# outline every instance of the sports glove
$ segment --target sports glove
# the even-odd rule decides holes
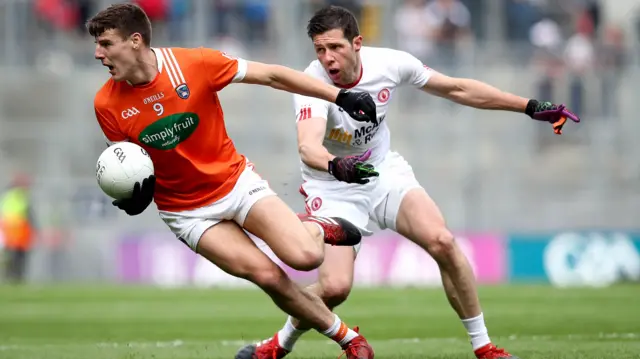
[[[371,156],[371,150],[369,149],[364,154],[357,156],[336,157],[328,163],[328,172],[334,176],[337,180],[349,183],[365,184],[369,182],[369,177],[376,177],[380,174],[375,170],[374,166],[364,162]]]
[[[535,120],[543,121],[551,123],[556,134],[561,135],[562,133],[562,129],[568,118],[576,123],[580,123],[580,118],[566,108],[565,104],[558,105],[548,102],[540,102],[532,98],[528,103],[526,108],[525,113]]]
[[[156,178],[154,174],[143,180],[142,183],[136,182],[133,189],[131,198],[114,200],[113,205],[126,212],[128,215],[133,216],[137,215],[143,212],[150,204],[152,202],[155,189]]]
[[[340,107],[350,115],[355,120],[361,122],[371,122],[377,124],[376,108],[376,104],[368,93],[362,92],[353,92],[345,89],[341,89],[336,99],[335,104]]]

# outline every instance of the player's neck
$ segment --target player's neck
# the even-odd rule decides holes
[[[154,80],[158,73],[157,57],[154,51],[150,48],[149,48],[142,52],[137,62],[138,65],[135,71],[133,71],[132,75],[127,81],[130,85],[134,86],[138,86],[150,83]]]
[[[345,88],[349,88],[353,87],[358,84],[362,76],[362,70],[363,72],[362,65],[360,59],[358,59],[353,70],[353,76],[347,80],[345,84],[338,84],[339,87]]]

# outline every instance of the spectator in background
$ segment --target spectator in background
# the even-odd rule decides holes
[[[43,21],[45,27],[55,30],[70,30],[76,27],[79,21],[79,14],[77,6],[69,0],[36,0],[34,4],[34,10],[38,18]]]
[[[257,46],[265,43],[268,39],[268,26],[270,6],[269,0],[243,0],[243,17],[245,21],[244,25],[247,31],[246,32],[247,42],[253,46]]]
[[[428,36],[435,47],[430,62],[435,68],[443,68],[443,71],[453,75],[457,60],[459,60],[457,48],[462,41],[468,39],[471,34],[470,27],[470,14],[468,9],[463,3],[458,0],[434,0],[427,4],[424,21],[429,28]]]
[[[538,98],[553,98],[557,78],[561,76],[563,64],[560,54],[562,49],[563,41],[562,32],[560,27],[557,22],[548,16],[544,16],[543,18],[532,26],[529,32],[529,39],[533,47],[533,66],[539,71],[537,88]]]
[[[529,42],[530,32],[534,25],[538,23],[542,20],[540,11],[533,1],[529,0],[507,0],[506,7],[506,21],[505,32],[506,38],[510,41],[517,42],[518,45]],[[522,63],[528,62],[535,54],[536,48],[529,46],[519,46],[515,49],[510,45],[510,52],[514,53],[518,61]]]
[[[428,58],[432,51],[433,45],[429,33],[431,28],[425,20],[426,14],[426,0],[405,0],[401,6],[397,10],[394,23],[397,36],[397,46],[399,50],[405,51],[413,55],[425,63],[429,65]]]
[[[619,115],[617,103],[619,85],[622,74],[627,63],[627,50],[625,44],[623,30],[615,24],[610,24],[604,30],[604,35],[598,52],[601,78],[601,97],[602,101],[601,106],[603,117],[614,117]]]
[[[193,0],[169,0],[169,9],[167,18],[169,31],[168,36],[170,42],[177,42],[184,41],[189,31],[185,26],[189,20],[187,16],[191,13]]]
[[[4,249],[6,256],[6,262],[5,275],[7,280],[12,283],[24,283],[28,258],[33,246],[34,238],[34,225],[33,214],[29,191],[30,185],[29,178],[20,174],[15,177],[10,186],[4,193],[0,201],[0,226],[4,240]]]
[[[587,11],[580,12],[575,21],[575,33],[568,39],[564,51],[564,60],[565,66],[571,76],[570,91],[570,96],[571,100],[570,107],[577,113],[584,114],[586,110],[584,99],[585,86],[584,85],[584,76],[594,69],[596,57],[595,51],[593,22],[590,15]]]
[[[321,8],[332,5],[343,7],[347,9],[352,12],[358,21],[358,22],[362,22],[363,4],[361,0],[311,0],[311,9],[313,13]]]

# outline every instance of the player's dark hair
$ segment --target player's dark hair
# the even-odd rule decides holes
[[[120,4],[114,4],[101,11],[87,21],[86,27],[90,35],[94,37],[99,36],[106,31],[112,29],[117,30],[122,37],[125,38],[135,33],[139,33],[145,45],[150,47],[151,41],[152,29],[150,20],[144,10],[137,5],[129,3],[122,3]]]
[[[309,21],[307,28],[307,33],[310,38],[328,31],[338,29],[342,30],[344,36],[347,40],[351,41],[360,34],[358,23],[354,14],[344,7],[336,6],[331,5],[318,10]]]

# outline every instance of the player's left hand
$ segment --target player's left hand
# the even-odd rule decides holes
[[[328,163],[328,172],[334,176],[339,181],[350,183],[365,184],[370,182],[370,178],[379,176],[379,174],[376,170],[373,165],[365,162],[370,158],[372,152],[369,148],[363,155],[354,155],[342,157],[336,157]]]
[[[564,104],[558,105],[548,102],[542,102],[532,99],[527,105],[525,113],[535,120],[543,121],[551,123],[556,134],[561,135],[562,133],[562,128],[566,122],[567,118],[576,123],[580,123],[580,117],[568,110]]]
[[[153,200],[156,179],[154,174],[143,180],[142,183],[136,182],[133,189],[131,198],[129,198],[114,200],[112,204],[120,209],[125,211],[128,215],[133,216],[140,214],[148,207]]]
[[[376,105],[371,96],[365,92],[353,92],[345,89],[341,89],[336,99],[335,104],[342,108],[345,111],[355,120],[361,122],[371,122],[377,125]]]

